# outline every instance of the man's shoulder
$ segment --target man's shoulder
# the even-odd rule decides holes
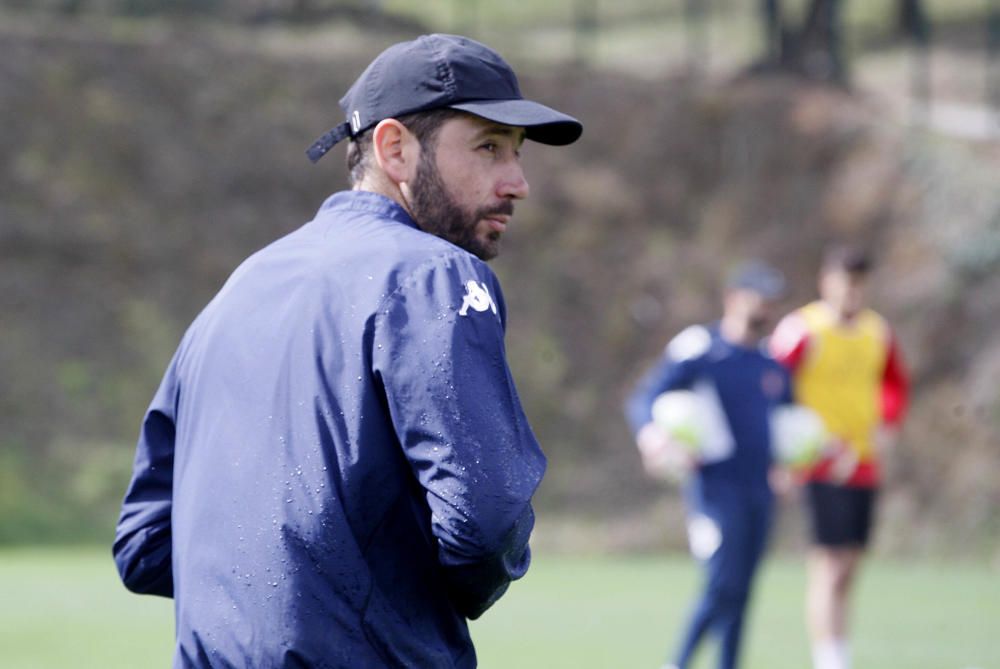
[[[874,309],[866,308],[858,316],[860,322],[866,327],[875,330],[888,330],[889,326],[888,320]]]
[[[800,307],[789,314],[790,318],[798,319],[804,327],[811,328],[819,327],[833,321],[833,316],[831,310],[825,303],[820,300],[815,300]]]
[[[704,357],[710,352],[717,338],[711,326],[702,324],[695,324],[687,327],[670,340],[665,349],[666,356],[675,362],[693,361]]]
[[[462,281],[474,280],[487,282],[492,285],[498,283],[495,275],[486,263],[472,254],[441,238],[415,230],[416,236],[411,244],[401,245],[385,256],[385,260],[391,265],[390,270],[398,276],[400,287],[404,289],[412,284],[420,285],[432,276],[453,277]]]
[[[447,313],[458,317],[470,316],[483,311],[491,312],[502,325],[507,313],[498,278],[483,260],[445,240],[418,231],[419,235],[412,244],[394,247],[391,252],[382,254],[373,273],[377,282],[382,286],[381,297],[376,308],[383,315],[400,308],[407,312],[428,310],[443,319]]]

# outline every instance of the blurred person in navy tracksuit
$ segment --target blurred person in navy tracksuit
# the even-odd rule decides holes
[[[692,554],[704,565],[706,577],[703,593],[690,614],[671,667],[686,669],[705,634],[711,632],[720,639],[719,668],[730,669],[738,664],[741,637],[754,574],[764,552],[771,523],[774,498],[770,426],[772,408],[792,401],[789,374],[761,348],[760,341],[770,326],[774,301],[783,294],[785,281],[779,272],[760,262],[748,262],[736,269],[726,282],[722,319],[715,324],[690,326],[670,341],[661,360],[644,376],[626,403],[626,415],[635,435],[647,471],[657,476],[683,469],[691,470],[684,492],[688,508],[688,533]],[[660,393],[685,389],[696,393],[707,417],[702,445],[698,456],[692,455],[653,422],[652,405]]]

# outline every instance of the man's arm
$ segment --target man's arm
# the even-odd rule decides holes
[[[882,378],[881,397],[881,414],[883,424],[897,429],[900,425],[907,409],[909,397],[909,376],[902,357],[896,337],[890,332],[887,345],[888,349],[885,367]]]
[[[117,527],[113,553],[121,579],[128,589],[137,593],[173,597],[171,534],[171,516],[175,426],[178,386],[176,370],[177,358],[176,354],[144,418],[137,446],[132,479],[126,493]]]
[[[387,301],[376,320],[373,356],[374,371],[382,383],[398,439],[423,489],[431,514],[431,529],[438,543],[438,556],[456,608],[468,618],[477,618],[503,594],[510,582],[524,575],[530,562],[528,540],[535,520],[530,501],[547,464],[522,409],[508,366],[503,342],[505,313],[498,282],[484,264],[459,254],[415,272]]]
[[[809,332],[803,319],[798,313],[794,312],[782,318],[768,342],[769,351],[774,358],[793,374],[798,368],[805,358],[809,347]]]
[[[890,330],[888,334],[886,361],[882,377],[880,397],[880,409],[881,421],[873,437],[881,458],[885,458],[897,443],[902,422],[908,406],[910,381],[908,373],[903,361],[896,338]]]

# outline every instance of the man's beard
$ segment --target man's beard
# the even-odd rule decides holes
[[[749,317],[747,321],[747,327],[749,332],[754,338],[759,339],[765,336],[768,332],[771,321],[770,317],[767,315],[760,315],[754,314]]]
[[[501,233],[491,230],[484,239],[477,238],[476,231],[479,222],[488,216],[498,214],[509,216],[513,214],[513,203],[508,199],[495,206],[479,208],[471,212],[464,210],[450,195],[432,157],[423,157],[418,166],[416,176],[412,184],[411,212],[418,225],[425,231],[445,239],[485,261],[498,256]]]

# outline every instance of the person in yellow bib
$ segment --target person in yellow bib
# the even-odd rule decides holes
[[[833,438],[827,453],[805,475],[812,544],[808,555],[806,607],[814,669],[850,669],[847,639],[848,600],[860,560],[868,544],[877,492],[881,481],[879,453],[894,446],[908,401],[908,376],[894,334],[884,318],[865,306],[867,281],[871,267],[870,256],[858,247],[836,246],[825,254],[819,277],[820,299],[795,310],[780,321],[770,341],[772,355],[792,373],[796,401],[817,411]]]

